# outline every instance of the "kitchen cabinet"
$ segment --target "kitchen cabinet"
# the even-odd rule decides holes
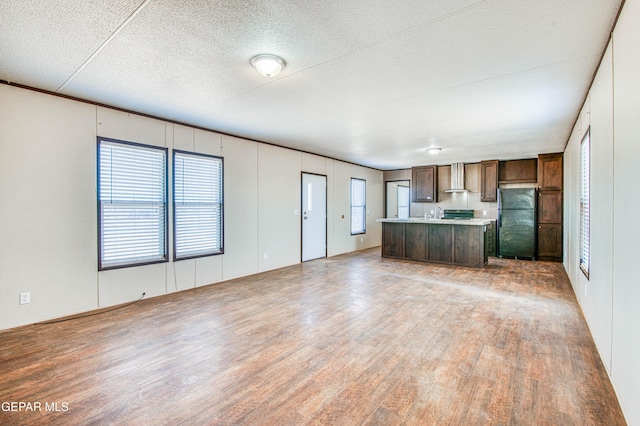
[[[413,260],[419,260],[423,261],[428,260],[427,254],[428,252],[428,228],[422,224],[408,223],[405,226],[405,258]]]
[[[496,221],[491,219],[491,223],[487,227],[487,242],[486,251],[487,255],[495,257],[497,252],[496,247]]]
[[[538,193],[538,223],[557,224],[562,224],[562,191],[554,190],[540,190]]]
[[[555,153],[553,154],[540,154],[538,160],[539,173],[538,174],[538,186],[540,190],[563,190],[563,153]]]
[[[382,231],[382,250],[386,257],[403,258],[405,257],[404,245],[405,247],[404,238],[405,230],[404,223],[398,223],[397,226],[383,226]]]
[[[563,256],[562,249],[562,224],[538,224],[538,259],[542,260],[561,261]]]
[[[537,247],[538,259],[552,261],[561,262],[563,257],[563,154],[558,152],[553,154],[540,154],[538,160],[538,220]]]
[[[428,225],[428,237],[430,250],[428,254],[428,260],[433,262],[448,263],[452,263],[454,258],[452,249],[453,245],[453,225]]]
[[[511,160],[499,162],[498,179],[500,183],[537,183],[537,159],[533,159]]]
[[[480,189],[482,202],[497,202],[498,175],[499,161],[497,160],[491,160],[489,161],[482,161],[480,165],[481,175],[481,187]]]
[[[467,220],[465,224],[448,223],[444,220],[427,222],[429,221],[412,220],[402,221],[391,219],[381,219],[383,231],[382,257],[389,258],[397,258],[418,261],[459,265],[474,267],[484,267],[488,261],[486,249],[487,245],[487,229],[489,222],[480,220],[476,223]]]
[[[438,180],[438,173],[436,164],[429,166],[412,167],[412,180],[411,184],[412,190],[412,202],[437,202]]]

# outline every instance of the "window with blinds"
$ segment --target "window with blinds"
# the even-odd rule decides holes
[[[589,277],[590,259],[590,169],[590,131],[588,130],[581,143],[581,172],[580,179],[581,183],[580,188],[580,268],[587,277]]]
[[[177,260],[219,254],[223,253],[223,159],[215,156],[179,151],[173,151],[173,190],[174,212],[174,259]]]
[[[366,232],[366,181],[362,179],[351,178],[351,235],[362,234]]]
[[[167,261],[167,149],[98,137],[98,155],[99,253],[99,270]]]

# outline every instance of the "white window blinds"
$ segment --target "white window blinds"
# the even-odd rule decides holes
[[[174,151],[173,164],[174,194],[174,259],[182,259],[223,253],[223,159],[218,157],[179,151]]]
[[[99,213],[99,269],[105,269],[166,261],[167,248],[166,163],[167,149],[102,138],[98,138],[98,191]]]
[[[351,180],[351,235],[365,233],[366,229],[366,181],[361,179],[353,178]]]
[[[580,201],[580,268],[588,278],[589,275],[590,261],[590,174],[590,133],[588,130],[582,141],[581,148],[581,172]]]

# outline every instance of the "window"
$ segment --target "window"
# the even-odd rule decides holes
[[[366,233],[366,181],[362,179],[351,178],[351,235]]]
[[[581,143],[581,167],[580,204],[580,268],[587,277],[589,277],[590,259],[590,169],[590,132],[588,129]]]
[[[174,259],[177,260],[223,253],[223,158],[208,155],[177,151],[173,151],[173,176],[174,230]]]
[[[98,137],[98,186],[99,270],[167,261],[167,149]]]

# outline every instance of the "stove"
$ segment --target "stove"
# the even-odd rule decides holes
[[[459,220],[471,220],[474,216],[474,210],[466,209],[445,209],[443,215],[442,219]]]

